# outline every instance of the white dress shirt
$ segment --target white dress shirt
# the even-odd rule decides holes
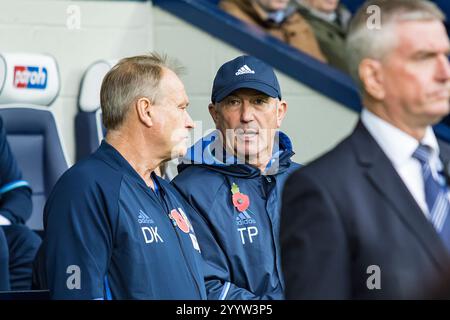
[[[11,221],[5,217],[1,215],[0,216],[0,226],[9,225],[11,224]]]
[[[429,211],[426,203],[423,176],[420,162],[411,156],[419,145],[419,141],[366,109],[363,109],[361,116],[361,121],[392,163],[395,169],[426,216],[428,217]],[[431,127],[428,127],[421,143],[431,148],[430,168],[433,175],[437,180],[439,172],[443,168],[439,155],[439,148],[437,140]]]

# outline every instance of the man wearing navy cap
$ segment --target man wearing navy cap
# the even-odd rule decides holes
[[[287,104],[281,97],[281,92],[277,78],[272,68],[263,62],[251,56],[241,56],[224,64],[218,71],[214,81],[209,111],[216,125],[217,130],[208,136],[204,137],[191,148],[179,166],[179,174],[172,182],[198,212],[190,217],[196,231],[206,264],[205,271],[205,280],[209,299],[282,299],[284,286],[280,265],[279,242],[279,200],[284,182],[288,174],[300,166],[290,161],[293,154],[291,143],[286,135],[278,131],[287,110]]]

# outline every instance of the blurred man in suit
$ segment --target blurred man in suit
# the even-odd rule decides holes
[[[434,281],[445,273],[449,265],[450,236],[449,191],[442,171],[450,157],[450,147],[438,142],[431,127],[449,113],[449,91],[450,67],[447,55],[450,49],[448,37],[443,23],[444,15],[433,3],[420,0],[374,0],[366,2],[356,15],[351,24],[347,42],[352,75],[359,82],[364,107],[359,121],[353,133],[328,153],[293,174],[288,180],[283,198],[281,230],[282,263],[286,284],[286,298],[294,299],[399,299],[416,297]]]

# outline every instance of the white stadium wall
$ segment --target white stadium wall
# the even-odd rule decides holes
[[[118,1],[19,0],[11,1],[0,0],[0,40],[2,52],[46,52],[52,54],[58,62],[61,79],[61,90],[59,96],[50,107],[55,113],[62,132],[68,154],[73,163],[75,158],[74,117],[78,111],[77,102],[81,78],[87,67],[96,60],[118,58],[156,50],[177,58],[186,68],[186,73],[183,77],[191,103],[190,111],[194,121],[203,121],[201,126],[204,131],[213,127],[207,108],[210,98],[210,92],[215,72],[222,63],[243,53],[217,39],[146,2]],[[302,162],[308,162],[331,147],[351,131],[357,119],[356,114],[286,76],[278,73],[283,94],[289,105],[288,114],[281,129],[292,138],[296,153],[295,160]],[[79,25],[73,19],[77,9],[80,14]]]
[[[99,59],[119,57],[138,54],[152,50],[152,23],[153,19],[151,5],[144,2],[42,0],[0,0],[0,51],[5,52],[46,52],[54,56],[58,64],[61,78],[61,90],[58,97],[50,107],[54,111],[63,136],[68,155],[73,164],[75,157],[74,121],[77,111],[77,104],[80,82],[84,72],[91,63]],[[75,20],[79,9],[80,24]]]
[[[163,50],[169,54],[177,57],[188,68],[184,80],[191,103],[190,112],[194,119],[203,121],[203,129],[214,126],[207,110],[210,99],[210,93],[215,73],[222,63],[242,54],[242,52],[230,46],[200,30],[182,21],[176,17],[158,8],[154,8],[154,30],[153,37],[156,50]],[[283,74],[278,72],[283,97],[288,103],[288,112],[281,129],[291,137],[296,154],[295,159],[303,163],[311,160],[332,147],[352,130],[357,120],[357,115],[353,112]],[[188,44],[183,40],[188,39]]]

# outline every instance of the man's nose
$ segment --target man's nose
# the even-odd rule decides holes
[[[436,75],[437,79],[441,81],[449,81],[450,79],[450,63],[448,57],[443,54],[438,57],[438,62],[437,66]]]
[[[195,128],[195,124],[193,120],[188,112],[186,112],[187,116],[186,121],[186,127],[191,129]]]
[[[241,107],[241,122],[245,122],[246,123],[252,121],[254,118],[254,109],[252,105],[251,105],[249,101],[246,101],[244,100]]]

